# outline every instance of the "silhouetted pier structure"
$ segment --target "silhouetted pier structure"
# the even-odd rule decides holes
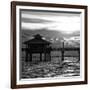
[[[51,48],[49,47],[50,43],[49,41],[43,40],[41,35],[38,34],[34,35],[34,38],[23,43],[26,45],[26,48],[22,50],[24,50],[26,54],[25,59],[27,61],[32,61],[32,54],[35,54],[33,53],[37,54],[36,53],[39,54],[40,54],[40,61],[42,61],[42,54],[44,54],[44,61],[47,61],[49,59],[50,61],[51,59],[50,53],[51,49],[50,51]],[[47,57],[48,54],[48,58]]]
[[[62,48],[51,48],[50,46],[51,42],[44,40],[43,40],[41,35],[38,34],[34,36],[34,38],[23,43],[26,45],[26,48],[21,49],[24,51],[25,51],[26,55],[25,57],[25,61],[32,61],[32,54],[36,53],[39,54],[40,54],[40,61],[42,61],[42,54],[44,54],[44,61],[52,60],[51,59],[51,53],[50,55],[51,51],[61,51],[61,57],[63,62],[65,56],[64,53],[66,51],[77,51],[79,59],[80,61],[80,48],[78,47],[64,47],[64,40],[62,43]],[[47,56],[48,54],[48,58]],[[73,55],[72,57],[74,57]]]

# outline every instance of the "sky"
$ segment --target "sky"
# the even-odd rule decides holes
[[[48,12],[44,11],[46,12],[40,11],[33,11],[31,10],[27,11],[23,10],[25,11],[21,11],[21,29],[24,30],[42,30],[42,29],[46,30],[44,29],[49,30],[60,31],[66,33],[72,33],[76,31],[80,31],[80,27],[81,29],[80,24],[81,19],[80,17],[80,13],[74,13],[68,12],[70,13],[66,12],[68,13],[62,12]]]

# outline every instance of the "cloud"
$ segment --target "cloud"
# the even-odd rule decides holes
[[[49,15],[44,13],[44,16],[43,14],[39,15],[41,14],[37,15],[24,13],[22,13],[21,16],[21,27],[22,29],[35,30],[42,29],[55,30],[64,32],[69,33],[71,33],[75,31],[80,30],[81,26],[80,28],[80,19],[81,21],[80,15],[73,15],[75,14],[71,15],[70,13],[70,16],[66,14],[64,15],[60,14],[62,15],[52,15],[54,14],[50,15],[52,14]]]
[[[46,23],[51,22],[51,21],[38,18],[23,18],[22,17],[21,22],[28,23]]]
[[[45,24],[41,23],[36,23],[38,24],[32,23],[28,23],[22,22],[21,25],[22,29],[28,29],[33,30],[44,29],[48,29],[49,27],[53,27],[54,25],[54,23],[43,23]]]
[[[30,30],[28,29],[33,30],[43,29],[54,30],[61,31],[69,33],[75,31],[80,30],[80,23],[76,23],[74,22],[72,23],[70,22],[66,23],[68,22],[64,22],[60,23],[62,22],[58,22],[44,23],[36,23],[38,24],[34,23],[26,23],[22,22],[22,29],[26,29]]]
[[[22,14],[21,16],[22,20],[23,18],[30,19],[30,18],[34,19],[38,20],[37,19],[41,20],[45,21],[43,20],[48,21],[61,22],[70,22],[68,21],[72,22],[70,21],[75,22],[79,22],[80,21],[80,17],[78,16],[70,16],[72,17],[65,15],[67,16],[54,16],[50,15],[52,16],[47,15],[43,16],[39,15],[40,16],[36,15],[32,15],[26,14]]]

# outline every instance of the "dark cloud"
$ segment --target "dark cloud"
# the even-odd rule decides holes
[[[21,18],[21,22],[30,23],[48,23],[53,21],[41,19],[33,18]]]

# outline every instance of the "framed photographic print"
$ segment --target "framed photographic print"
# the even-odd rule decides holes
[[[19,2],[13,1],[12,3],[11,1],[11,88],[23,88],[40,87],[55,86],[72,85],[83,84],[87,84],[87,6],[79,5],[56,4],[44,3],[21,2]]]

